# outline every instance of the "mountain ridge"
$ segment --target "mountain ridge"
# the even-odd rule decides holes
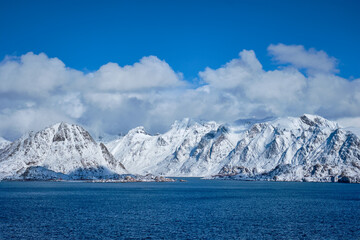
[[[305,114],[298,118],[290,117],[273,119],[263,122],[255,121],[238,125],[232,124],[218,124],[214,122],[185,124],[190,120],[184,119],[180,125],[178,120],[166,133],[154,136],[144,134],[140,132],[135,133],[131,131],[119,140],[106,144],[115,157],[134,172],[142,174],[149,173],[170,176],[180,176],[228,178],[250,180],[307,181],[337,181],[340,176],[346,176],[352,181],[359,182],[360,168],[355,166],[360,166],[360,149],[359,138],[354,134],[341,128],[337,123],[315,115]]]
[[[61,122],[37,132],[31,132],[11,143],[4,140],[4,147],[0,149],[0,179],[76,179],[115,179],[124,174],[147,175],[145,174],[182,177],[199,177],[225,179],[278,181],[314,181],[337,182],[360,182],[360,141],[357,135],[343,128],[339,124],[316,115],[305,114],[297,118],[295,117],[238,120],[230,124],[221,124],[214,122],[197,121],[187,118],[173,123],[168,131],[162,134],[151,135],[141,126],[130,130],[127,134],[107,143],[96,142],[82,126]]]

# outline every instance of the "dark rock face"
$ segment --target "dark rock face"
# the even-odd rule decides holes
[[[103,143],[98,144],[100,145],[103,155],[106,161],[113,165],[118,166],[123,169],[125,170],[125,168],[121,162],[116,160]]]
[[[53,180],[68,180],[70,179],[69,176],[68,176],[64,174],[52,171],[43,167],[38,166],[34,166],[32,167],[28,167],[25,171],[20,177],[21,177],[21,179],[29,181],[42,180],[46,181]]]

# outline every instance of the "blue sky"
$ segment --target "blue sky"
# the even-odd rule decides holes
[[[360,52],[360,31],[358,26],[360,22],[360,2],[355,0],[337,1],[330,0],[320,1],[269,1],[265,0],[231,1],[82,1],[19,1],[15,0],[7,1],[1,0],[0,5],[0,57],[7,55],[19,55],[32,51],[36,53],[44,52],[50,57],[59,57],[67,66],[80,70],[95,70],[107,62],[116,62],[120,65],[131,64],[144,56],[153,55],[166,60],[174,70],[184,73],[185,79],[190,81],[207,66],[214,68],[237,56],[238,52],[244,49],[253,49],[266,70],[274,68],[266,50],[268,44],[298,44],[324,51],[339,60],[340,76],[360,78],[360,67],[358,59]]]
[[[0,136],[13,140],[29,130],[37,130],[60,121],[66,121],[83,125],[96,135],[123,133],[134,127],[142,125],[152,133],[166,131],[173,121],[186,117],[223,122],[231,122],[240,118],[278,116],[298,116],[304,113],[317,114],[339,122],[345,126],[360,127],[360,49],[358,45],[360,41],[360,1],[307,0],[297,1],[168,1],[35,1],[0,0],[0,69]]]

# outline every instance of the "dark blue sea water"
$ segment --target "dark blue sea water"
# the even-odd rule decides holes
[[[0,239],[200,239],[360,239],[360,185],[354,184],[319,183],[253,182],[189,179],[188,182],[164,183],[87,183],[65,182],[0,182]]]

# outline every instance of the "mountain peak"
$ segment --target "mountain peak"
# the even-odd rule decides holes
[[[69,128],[75,125],[66,122],[62,121],[63,122],[58,123],[58,129],[67,128]]]
[[[103,177],[111,173],[116,174],[128,173],[119,162],[115,161],[113,156],[109,152],[104,145],[100,145],[96,143],[89,133],[85,129],[78,125],[61,122],[35,133],[25,135],[0,152],[0,179],[7,178],[14,179],[21,178],[22,174],[30,167],[43,167],[50,171],[66,174],[75,179],[79,178],[81,179]]]
[[[94,143],[96,143],[95,141],[87,131],[82,127],[78,125],[66,123],[67,122],[62,122],[55,125],[54,124],[56,132],[53,138],[53,142],[67,141],[74,142],[78,141],[81,139],[83,141],[90,141]]]
[[[317,124],[317,123],[321,123],[321,120],[319,116],[315,115],[307,114],[302,114],[304,115],[300,116],[301,121],[308,125],[313,126]]]
[[[320,116],[316,115],[307,114],[303,114],[300,118],[301,121],[306,124],[310,126],[315,126],[335,128],[339,128],[339,125],[336,123],[328,120]]]
[[[135,134],[139,134],[150,135],[146,132],[145,127],[141,126],[134,128],[129,131],[128,134],[132,135]]]

